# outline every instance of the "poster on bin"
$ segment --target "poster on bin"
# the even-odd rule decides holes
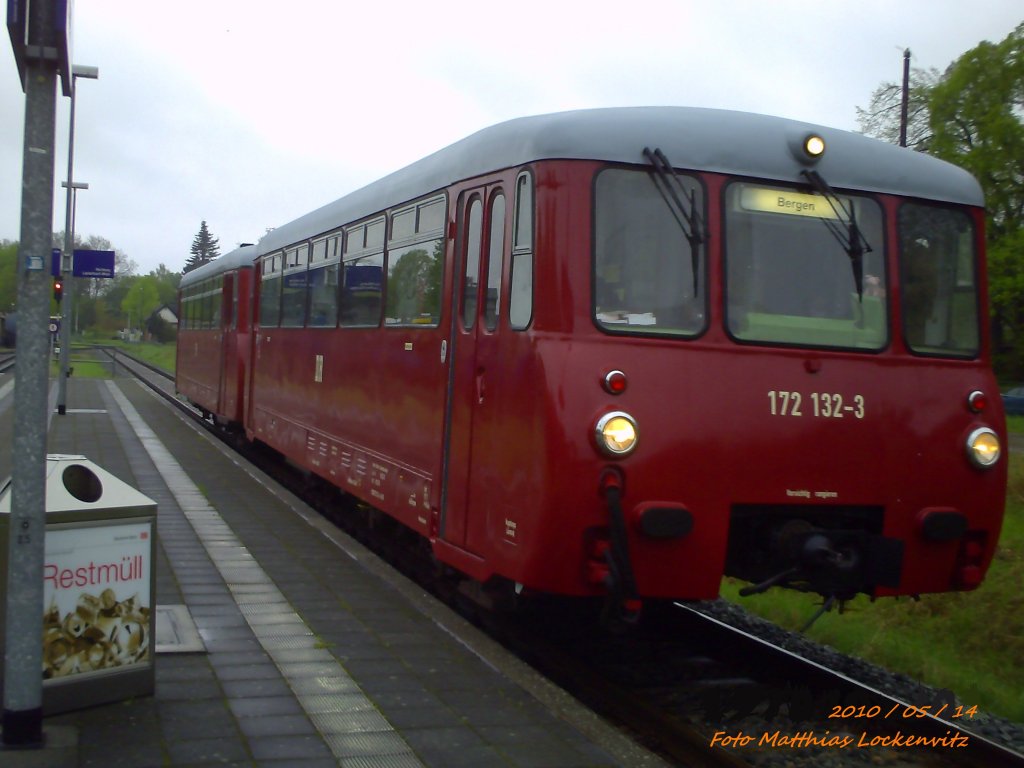
[[[99,672],[151,661],[152,645],[150,637],[152,522],[136,522],[112,525],[47,529],[45,541],[43,638],[43,681],[63,679],[86,672]]]

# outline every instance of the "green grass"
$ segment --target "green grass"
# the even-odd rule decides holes
[[[90,343],[97,345],[115,347],[139,359],[173,373],[176,366],[176,344],[172,342],[165,343],[149,342],[129,343],[117,339],[103,338],[97,338]]]
[[[173,373],[176,366],[176,345],[172,343],[144,342],[130,343],[108,338],[87,335],[83,341],[72,343],[69,367],[73,368],[72,376],[84,378],[111,378],[111,367],[109,358],[104,352],[92,351],[93,346],[114,347],[144,361]],[[53,359],[50,368],[50,375],[55,378],[58,374],[58,363]]]
[[[126,352],[144,361],[173,373],[176,366],[176,343],[143,342],[132,344],[120,344]]]
[[[1024,456],[1009,454],[1010,467],[1005,520],[995,557],[983,585],[973,592],[926,595],[916,602],[909,598],[885,598],[872,603],[863,595],[848,603],[843,614],[833,612],[820,618],[806,634],[809,638],[897,672],[902,672],[935,687],[952,690],[963,703],[1024,723],[1024,623],[1024,471]],[[786,628],[796,631],[810,618],[820,601],[806,595],[779,590],[742,599],[737,595],[742,583],[728,578],[722,584],[722,596]],[[1011,431],[1024,431],[1024,417],[1014,417]]]
[[[72,346],[72,353],[68,363],[72,376],[78,378],[86,378],[103,379],[112,378],[111,362],[101,357],[94,357],[94,352],[78,349]],[[59,361],[51,358],[50,365],[50,377],[55,379],[59,374]]]
[[[72,376],[79,378],[87,378],[106,379],[112,377],[111,368],[111,363],[98,360],[91,360],[72,358],[69,364],[69,368],[73,369]]]

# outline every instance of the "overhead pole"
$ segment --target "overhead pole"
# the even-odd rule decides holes
[[[87,189],[89,185],[73,182],[74,162],[74,141],[76,96],[77,88],[76,83],[79,78],[97,79],[99,70],[95,67],[72,65],[71,83],[67,181],[62,184],[67,188],[65,219],[65,238],[60,270],[64,281],[64,290],[60,310],[61,314],[57,414],[66,415],[67,391],[67,379],[69,375],[71,323],[73,318],[74,286],[74,253],[75,209],[78,189]]]
[[[899,146],[903,147],[907,147],[907,133],[909,98],[909,79],[911,52],[909,48],[904,50],[903,67],[903,74],[901,96],[901,106],[900,129]]]
[[[18,350],[15,373],[11,500],[8,534],[8,559],[2,728],[3,748],[37,748],[42,746],[42,649],[43,587],[49,316],[51,276],[56,87],[61,51],[57,2],[24,2],[8,0],[8,25],[25,93],[25,113],[20,240],[17,269]],[[66,3],[63,7],[66,23],[70,15]],[[69,47],[65,36],[63,48]]]

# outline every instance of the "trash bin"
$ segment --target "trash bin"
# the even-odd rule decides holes
[[[51,455],[47,457],[45,498],[46,516],[42,653],[43,713],[52,714],[154,693],[155,687],[155,569],[156,503],[83,456]],[[6,641],[5,612],[11,492],[9,481],[0,492],[0,654]]]

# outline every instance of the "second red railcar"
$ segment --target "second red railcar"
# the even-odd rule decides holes
[[[176,389],[184,397],[220,423],[240,427],[243,421],[251,344],[250,332],[254,246],[241,247],[184,275],[179,288],[179,325],[176,359]]]

